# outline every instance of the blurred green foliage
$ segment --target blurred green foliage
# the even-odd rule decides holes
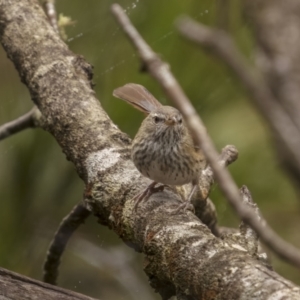
[[[287,240],[300,247],[299,228],[299,203],[289,179],[279,166],[266,125],[257,112],[250,104],[238,81],[218,60],[180,38],[173,25],[178,16],[186,14],[203,23],[214,26],[221,15],[216,8],[217,2],[209,0],[198,1],[194,0],[177,1],[157,0],[125,0],[120,3],[126,10],[135,25],[147,41],[170,65],[175,75],[205,121],[208,130],[219,150],[227,144],[234,144],[238,149],[241,157],[229,168],[238,185],[246,184],[250,189],[263,214],[274,229]],[[50,134],[38,129],[25,131],[0,142],[0,194],[1,198],[0,221],[0,266],[41,280],[42,266],[48,245],[61,220],[82,197],[83,184],[77,176],[72,165],[65,158],[60,148]],[[140,113],[112,96],[113,89],[126,83],[133,82],[143,84],[165,104],[167,100],[158,86],[148,75],[139,72],[140,63],[135,52],[109,12],[112,1],[106,0],[99,1],[57,0],[57,12],[71,17],[77,24],[67,30],[69,39],[67,43],[72,51],[85,57],[94,67],[95,91],[104,108],[115,123],[124,131],[133,137],[143,117]],[[96,223],[91,216],[87,223],[78,230],[71,240],[63,257],[59,280],[59,285],[102,299],[142,299],[160,299],[147,284],[147,278],[142,270],[142,255],[133,253],[114,233]],[[0,48],[0,124],[5,123],[28,111],[33,106],[25,86],[21,84],[13,65],[7,58],[4,51]],[[229,29],[242,51],[251,62],[254,45],[249,26],[243,21],[238,1],[231,1]],[[217,207],[220,224],[224,226],[236,226],[240,223],[215,185],[210,195]],[[300,285],[299,271],[272,256],[275,270]]]

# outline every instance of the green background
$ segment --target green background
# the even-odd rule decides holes
[[[173,72],[202,117],[210,134],[219,150],[228,144],[233,144],[239,149],[239,159],[229,168],[238,185],[247,185],[269,224],[284,238],[300,248],[299,221],[299,202],[289,179],[279,165],[266,124],[251,104],[236,78],[214,57],[182,39],[174,27],[174,20],[184,13],[205,24],[215,25],[225,12],[216,10],[217,2],[209,0],[186,0],[182,1],[152,0],[120,1],[141,34],[156,52],[169,63]],[[49,243],[61,220],[81,199],[83,192],[83,184],[77,176],[71,163],[67,162],[60,148],[50,134],[39,129],[25,131],[0,142],[0,266],[39,279],[42,275],[42,266]],[[157,84],[148,74],[139,72],[140,64],[135,52],[109,12],[112,1],[104,0],[57,0],[57,12],[71,17],[77,24],[67,28],[68,44],[71,50],[85,57],[94,67],[95,91],[104,108],[119,128],[134,137],[143,117],[139,112],[112,96],[113,89],[129,82],[144,84],[162,103],[169,103]],[[132,251],[112,232],[97,223],[95,217],[90,217],[71,239],[64,254],[60,270],[59,285],[102,299],[160,299],[148,285],[147,278],[143,271],[143,256]],[[0,55],[0,124],[10,121],[29,110],[32,104],[27,88],[21,84],[17,73],[1,47]],[[231,1],[228,27],[242,52],[251,62],[254,45],[249,26],[242,18],[238,1]],[[219,222],[222,226],[238,227],[239,221],[215,184],[210,195],[217,207]],[[276,272],[300,285],[299,271],[270,254]]]

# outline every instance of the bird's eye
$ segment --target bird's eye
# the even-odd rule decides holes
[[[155,123],[159,123],[161,120],[158,116],[154,116],[154,121]]]

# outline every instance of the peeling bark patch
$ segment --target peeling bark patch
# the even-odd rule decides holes
[[[128,186],[129,183],[133,183],[140,178],[140,175],[137,170],[134,166],[132,161],[128,160],[129,161],[125,161],[122,165],[119,166],[119,172],[114,172],[116,173],[112,174],[112,180],[120,185],[122,184],[126,186],[127,186],[128,189],[131,190],[131,186],[132,185]],[[117,154],[120,156],[120,153]]]
[[[237,244],[232,244],[231,247],[241,251],[247,252],[247,250],[241,246]]]
[[[113,166],[118,162],[120,155],[116,150],[115,148],[105,148],[100,151],[94,152],[90,154],[89,155],[85,161],[86,168],[88,173],[88,182],[95,180],[97,176],[99,171],[102,172]]]
[[[286,297],[287,293],[289,293],[290,288],[285,288],[287,289],[284,289],[276,291],[268,297],[268,300],[280,300],[289,299],[287,298]],[[295,289],[293,289],[297,292],[300,290]]]
[[[61,69],[64,69],[64,61],[62,61],[58,60],[49,62],[49,64],[43,65],[38,68],[37,69],[35,73],[34,73],[32,78],[31,81],[36,82],[37,78],[40,79],[46,76],[47,74],[47,73],[51,72],[56,69],[57,69],[57,66],[61,66],[60,70]],[[66,66],[65,69],[67,69]]]

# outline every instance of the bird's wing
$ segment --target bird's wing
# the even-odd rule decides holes
[[[162,105],[146,88],[141,85],[132,83],[130,83],[118,88],[113,91],[113,96],[114,96],[121,99],[125,101],[137,109],[147,114],[151,113],[153,111],[162,106]]]

